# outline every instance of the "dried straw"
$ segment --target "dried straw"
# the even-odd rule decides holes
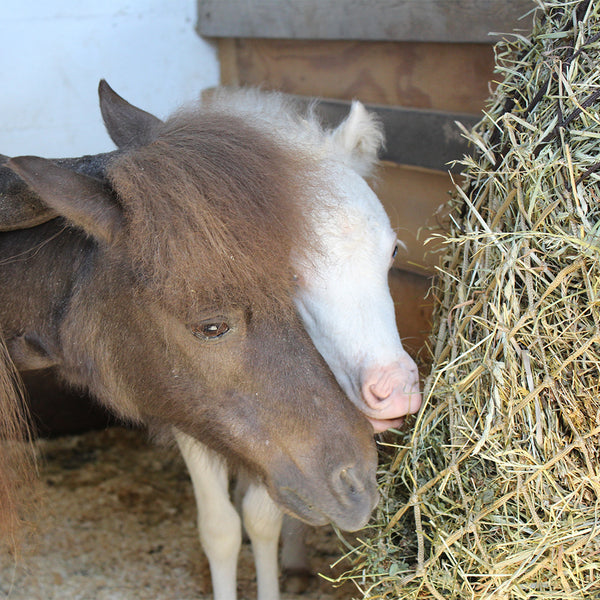
[[[473,157],[464,159],[465,183],[457,189],[439,277],[434,292],[436,305],[433,334],[433,367],[426,383],[426,402],[413,428],[395,437],[390,462],[381,473],[382,500],[375,534],[349,553],[356,566],[347,574],[366,598],[407,599],[600,599],[600,1],[541,1],[532,36],[501,43],[496,49],[499,84],[483,120],[467,135],[475,150]]]

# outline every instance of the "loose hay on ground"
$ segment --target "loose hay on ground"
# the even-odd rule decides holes
[[[433,291],[436,303],[432,342],[433,366],[427,381],[425,405],[414,425],[395,438],[391,461],[380,475],[384,500],[379,509],[376,535],[352,551],[357,566],[348,575],[366,597],[397,599],[577,599],[600,598],[600,187],[600,3],[596,1],[541,1],[532,35],[496,46],[498,85],[484,118],[468,136],[474,148],[473,157],[464,159],[464,184],[455,192],[439,277]]]

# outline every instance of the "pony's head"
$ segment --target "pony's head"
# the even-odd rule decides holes
[[[213,110],[240,117],[272,137],[296,156],[302,176],[299,199],[316,235],[309,254],[292,256],[298,286],[295,301],[307,331],[344,390],[356,406],[367,415],[377,432],[399,424],[404,416],[417,412],[421,404],[418,371],[415,363],[403,348],[396,326],[394,306],[387,282],[388,272],[400,244],[380,201],[365,179],[375,171],[378,163],[378,153],[384,142],[382,124],[359,102],[354,100],[346,119],[333,130],[323,128],[314,105],[304,112],[290,99],[280,94],[250,89],[231,90],[224,88],[211,95],[205,103]]]
[[[344,529],[354,529],[366,523],[377,497],[375,481],[376,454],[369,424],[343,393],[305,331],[295,310],[292,256],[312,253],[314,229],[300,202],[307,163],[265,132],[241,117],[203,107],[179,113],[113,157],[102,181],[60,167],[36,156],[13,158],[7,163],[61,219],[38,228],[3,234],[20,247],[36,247],[21,267],[14,263],[1,275],[18,293],[38,294],[37,304],[50,303],[58,309],[42,313],[55,320],[50,328],[29,314],[18,327],[20,337],[36,343],[20,347],[38,357],[41,353],[69,383],[85,388],[120,415],[161,429],[173,427],[202,442],[263,480],[273,497],[294,514],[314,524],[332,521]],[[19,267],[32,274],[51,271],[58,285],[14,277]],[[52,298],[53,289],[66,289],[66,297]],[[20,355],[25,366],[29,357]]]

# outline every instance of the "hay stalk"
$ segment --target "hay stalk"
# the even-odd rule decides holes
[[[432,341],[433,366],[426,384],[425,406],[411,429],[397,434],[390,461],[381,475],[382,495],[375,535],[351,552],[356,567],[348,574],[364,597],[400,600],[581,599],[600,597],[600,29],[600,3],[595,1],[541,0],[532,37],[503,42],[496,47],[498,86],[482,120],[469,135],[475,153],[463,160],[464,182],[456,191],[434,295],[436,303]]]

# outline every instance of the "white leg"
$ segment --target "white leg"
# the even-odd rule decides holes
[[[258,600],[279,600],[278,562],[278,545],[282,521],[282,512],[273,501],[268,494],[265,487],[251,483],[243,499],[242,510],[245,529],[251,541],[256,567],[258,594]]]
[[[174,429],[175,436],[190,474],[197,504],[198,514],[198,526],[200,541],[209,561],[214,595],[214,600],[235,600],[237,592],[237,563],[241,542],[241,519],[229,499],[227,468],[222,458],[194,439]]]

